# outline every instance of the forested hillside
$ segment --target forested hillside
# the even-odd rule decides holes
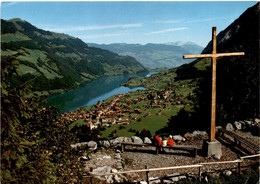
[[[217,35],[217,53],[238,52],[245,52],[245,56],[222,57],[217,59],[217,122],[222,123],[236,120],[252,118],[259,116],[259,19],[260,5],[258,2],[256,5],[248,9],[228,27]],[[201,115],[197,117],[206,117],[200,119],[208,119],[207,114],[210,114],[210,108],[211,85],[211,76],[210,59],[200,59],[202,60],[197,60],[190,64],[184,65],[177,69],[178,80],[182,80],[194,78],[200,78],[199,88],[196,92],[199,100],[198,99]],[[203,53],[212,53],[212,42],[209,42],[208,46],[204,49]]]
[[[39,29],[27,22],[20,19],[13,19],[11,20],[1,20],[1,36],[2,40],[1,45],[1,57],[9,56],[19,52],[24,54],[16,58],[19,62],[18,71],[18,76],[14,75],[11,79],[13,85],[16,86],[32,79],[33,90],[44,91],[42,90],[65,89],[74,88],[89,82],[102,76],[128,74],[146,72],[145,68],[133,58],[128,56],[119,56],[119,55],[106,50],[90,47],[85,43],[79,39],[65,34],[56,33]]]

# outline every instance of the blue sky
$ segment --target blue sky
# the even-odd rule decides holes
[[[204,47],[211,39],[211,30],[213,26],[217,26],[217,33],[224,29],[242,14],[248,8],[257,3],[256,1],[232,1],[228,2],[224,1],[164,1],[137,2],[135,1],[128,2],[124,1],[86,2],[44,2],[1,2],[1,19],[20,18],[27,21],[39,28],[66,34],[79,38],[86,42],[99,43],[138,43],[142,44],[151,43],[161,43],[181,41],[192,41]]]

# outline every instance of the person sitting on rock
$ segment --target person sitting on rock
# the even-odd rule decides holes
[[[164,135],[162,142],[162,143],[164,147],[167,146],[167,140],[165,136]]]
[[[174,140],[172,139],[172,135],[169,136],[168,145],[170,146],[174,146]]]

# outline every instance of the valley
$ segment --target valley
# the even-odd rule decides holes
[[[220,183],[257,183],[259,179],[259,133],[260,127],[259,100],[259,23],[260,3],[231,2],[132,2],[34,2],[4,3],[0,10],[10,15],[1,20],[1,179],[0,183],[140,183]],[[212,41],[207,40],[214,22],[221,32],[212,34],[216,40],[217,53],[245,52],[244,56],[230,57],[221,57],[217,58],[216,103],[212,99],[212,72],[212,60],[208,58],[183,61],[183,54],[212,54]],[[187,40],[191,38],[196,41],[203,39],[200,43],[208,44],[204,49],[193,42]],[[26,13],[29,20],[46,29],[41,29],[26,21]],[[174,145],[166,146],[169,138],[173,138]],[[211,153],[209,147],[213,144],[215,150]],[[215,112],[211,114],[211,107],[216,108]],[[216,122],[209,124],[213,116]],[[21,18],[13,18],[14,14]],[[127,173],[133,174],[121,174],[116,172]]]
[[[137,86],[143,86],[149,89],[144,90],[139,90],[113,96],[92,106],[79,108],[74,112],[64,114],[63,118],[72,120],[71,127],[87,126],[91,129],[100,127],[101,131],[101,137],[109,139],[119,136],[131,136],[144,129],[150,132],[153,136],[156,131],[166,127],[170,117],[177,115],[181,109],[191,112],[194,105],[194,100],[196,98],[192,91],[196,88],[196,80],[188,80],[173,82],[176,75],[173,70],[169,72],[160,73],[147,77],[141,78],[133,78],[124,85],[131,83],[136,80],[143,82],[139,83],[133,83]]]

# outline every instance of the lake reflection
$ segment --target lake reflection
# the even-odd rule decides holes
[[[123,94],[132,91],[146,89],[143,87],[137,87],[131,88],[119,85],[121,84],[128,81],[131,77],[135,77],[148,76],[155,73],[147,73],[145,74],[131,75],[115,76],[111,76],[102,78],[94,81],[87,86],[65,93],[54,96],[49,97],[48,99],[47,106],[54,105],[63,112],[68,112],[75,111],[77,108],[85,106],[89,106],[95,104],[99,101],[102,101],[114,95],[119,94]]]

